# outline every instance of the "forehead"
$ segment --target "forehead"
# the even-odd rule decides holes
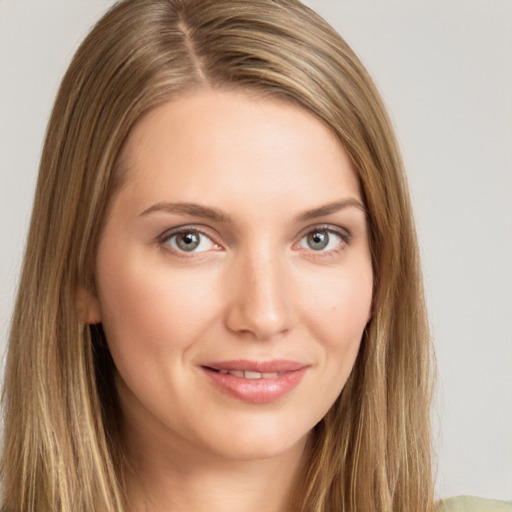
[[[358,179],[353,170],[349,157],[334,134],[310,112],[289,102],[239,91],[222,91],[206,89],[187,93],[177,97],[147,113],[134,127],[127,142],[123,156],[127,188],[150,201],[177,199],[196,202],[199,196],[222,202],[228,195],[232,204],[238,196],[243,203],[249,199],[259,200],[260,206],[282,198],[312,198],[312,202],[336,200],[345,194],[360,198]]]

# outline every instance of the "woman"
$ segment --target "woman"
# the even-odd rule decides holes
[[[308,9],[295,1],[200,1],[134,0],[118,4],[102,19],[80,47],[62,83],[48,128],[9,350],[5,390],[4,508],[8,511],[145,510],[349,510],[376,511],[435,510],[430,460],[429,409],[431,388],[429,343],[415,236],[401,163],[389,122],[373,84],[356,57],[334,31]]]

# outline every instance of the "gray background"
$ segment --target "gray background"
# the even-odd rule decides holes
[[[434,419],[438,457],[437,495],[469,494],[506,499],[512,499],[512,66],[512,0],[308,0],[308,4],[330,21],[357,52],[375,79],[391,112],[408,170],[423,255],[431,322],[437,355],[439,375]],[[4,352],[35,182],[38,160],[48,114],[60,79],[79,41],[112,0],[0,0],[0,351]]]

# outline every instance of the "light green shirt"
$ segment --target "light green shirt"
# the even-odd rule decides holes
[[[441,504],[440,512],[512,512],[512,502],[506,502],[502,501],[485,499],[467,496],[460,496],[447,499],[442,501]]]

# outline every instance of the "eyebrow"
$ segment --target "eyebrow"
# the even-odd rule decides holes
[[[312,209],[308,210],[301,214],[296,217],[296,221],[302,222],[314,219],[320,217],[332,214],[349,207],[355,207],[361,210],[366,214],[367,210],[360,201],[354,198],[349,198],[337,201]]]
[[[209,219],[217,222],[226,223],[231,221],[231,217],[218,209],[188,202],[182,203],[159,202],[153,205],[141,213],[140,216],[145,216],[155,212],[161,212],[175,214],[183,214],[201,218]],[[332,214],[349,207],[355,207],[366,213],[366,209],[360,201],[354,198],[342,199],[304,212],[295,217],[295,222],[302,222]]]
[[[205,206],[194,203],[180,203],[160,202],[153,205],[141,213],[140,216],[145,216],[155,212],[159,212],[183,214],[208,219],[219,222],[230,222],[230,217],[218,209]]]

